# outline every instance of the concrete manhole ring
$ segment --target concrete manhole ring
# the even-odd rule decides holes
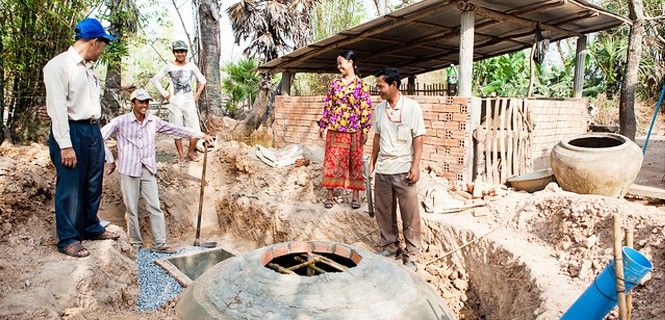
[[[344,244],[320,241],[296,241],[264,247],[249,253],[224,260],[201,275],[183,293],[176,307],[177,314],[184,319],[398,319],[446,320],[455,318],[441,298],[415,274],[383,257],[359,248]],[[305,259],[320,256],[334,261],[315,265],[330,269],[345,267],[347,269],[304,276],[309,268],[295,268],[293,273],[272,269],[269,264],[283,262],[285,258],[300,257]],[[298,265],[294,260],[292,265],[280,265],[287,269]]]

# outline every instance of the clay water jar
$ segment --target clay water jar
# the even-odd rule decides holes
[[[634,181],[641,167],[643,157],[640,147],[629,139],[621,135],[609,133],[589,133],[560,141],[552,150],[550,159],[552,170],[561,188],[567,191],[583,194],[594,194],[615,197],[620,197],[624,196],[628,188]]]

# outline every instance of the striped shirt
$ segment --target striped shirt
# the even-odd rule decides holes
[[[139,122],[133,112],[131,112],[114,118],[106,125],[101,130],[104,140],[115,134],[117,140],[118,154],[118,169],[119,173],[133,177],[140,177],[143,165],[151,172],[155,174],[157,169],[156,162],[156,134],[160,133],[172,135],[183,138],[203,138],[204,134],[199,131],[195,131],[191,129],[177,126],[162,120],[156,116],[151,114],[147,114],[142,124]],[[105,145],[105,158],[107,163],[113,163],[114,159],[109,149]]]

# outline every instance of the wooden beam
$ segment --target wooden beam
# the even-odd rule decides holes
[[[514,15],[531,14],[536,13],[563,6],[567,3],[567,0],[556,0],[552,1],[547,1],[545,2],[532,4],[518,8],[512,9],[504,13]]]
[[[584,20],[590,18],[599,16],[597,12],[590,11],[586,11],[588,12],[584,12],[576,14],[571,17],[567,17],[566,19],[557,21],[556,22],[552,22],[551,25],[556,26],[556,27],[568,24],[575,21]]]
[[[416,78],[414,75],[410,75],[408,78],[407,89],[407,95],[414,95],[415,93],[415,84]]]
[[[568,0],[568,2],[582,8],[590,10],[595,11],[606,16],[608,16],[618,20],[620,20],[629,25],[632,25],[632,21],[629,19],[620,15],[616,14],[613,13],[593,5],[583,4],[576,0]]]
[[[516,24],[534,28],[535,29],[539,22],[528,19],[486,8],[479,5],[474,5],[473,11],[476,15],[497,21],[508,22],[515,23]],[[540,28],[543,30],[547,30],[566,35],[571,37],[576,36],[581,36],[580,33],[563,29],[550,25],[544,23],[540,23]]]
[[[282,85],[280,88],[280,95],[286,96],[290,96],[291,93],[292,81],[294,75],[292,72],[286,71],[282,73]]]
[[[417,24],[435,28],[441,30],[447,31],[451,31],[455,28],[452,28],[444,26],[434,23],[423,21],[417,20],[413,21],[413,22]]]
[[[421,46],[423,44],[427,44],[439,39],[445,38],[459,34],[459,28],[455,28],[450,32],[425,36],[418,38],[414,39],[404,46],[386,50],[377,54],[371,56],[368,58],[372,59],[378,56],[389,54],[395,52],[406,50]],[[494,21],[488,21],[475,26],[476,31],[499,23],[500,22]],[[459,48],[452,46],[448,48],[451,50],[456,50]]]
[[[575,66],[574,73],[573,96],[575,98],[582,98],[584,78],[584,70],[586,50],[586,36],[582,36],[577,39],[576,56]]]
[[[463,11],[461,15],[460,45],[459,52],[460,61],[459,63],[458,96],[465,97],[471,97],[472,93],[473,69],[473,63],[475,19],[474,11]]]
[[[450,0],[448,1],[438,1],[429,8],[424,8],[411,16],[398,18],[390,16],[386,16],[389,20],[361,33],[361,35],[348,38],[338,41],[319,50],[316,50],[303,55],[299,58],[295,60],[282,65],[281,68],[285,69],[301,61],[304,61],[314,56],[333,50],[347,46],[350,44],[358,42],[364,39],[412,22],[416,20],[434,13],[449,10],[448,5],[454,1]]]

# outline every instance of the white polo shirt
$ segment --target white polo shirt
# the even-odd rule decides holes
[[[375,171],[381,174],[392,174],[405,173],[409,171],[413,160],[413,147],[412,143],[413,139],[426,133],[422,112],[419,103],[400,94],[400,98],[394,109],[384,100],[376,106],[373,119],[374,121],[373,127],[375,132],[380,135],[379,150]]]
[[[99,76],[93,68],[92,63],[85,61],[73,47],[69,47],[69,49],[50,60],[43,69],[44,79],[46,90],[46,98],[47,112],[51,119],[53,136],[60,148],[67,148],[72,146],[68,120],[99,119],[101,115],[100,95],[101,95]]]

